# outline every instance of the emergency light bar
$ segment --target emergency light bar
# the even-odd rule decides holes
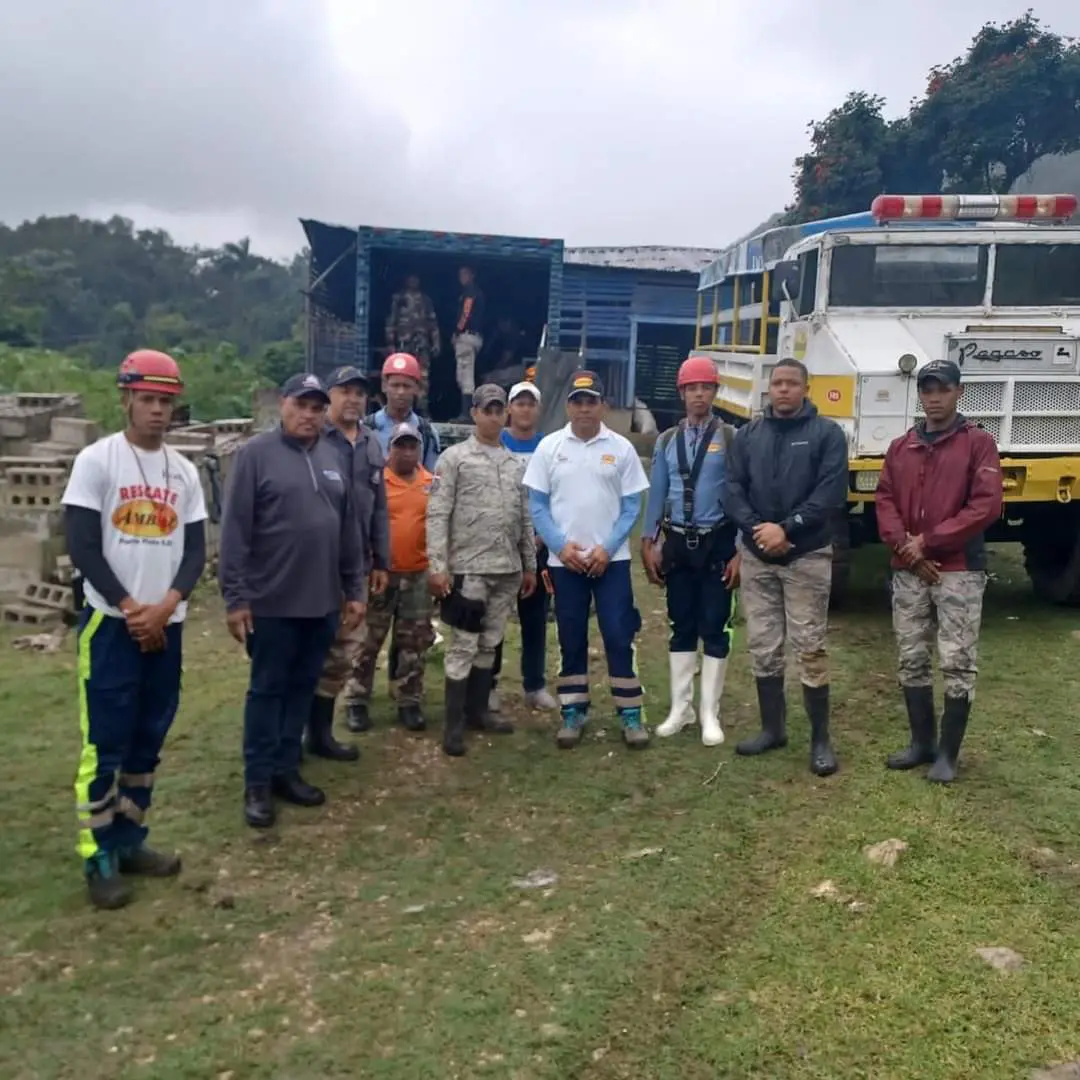
[[[906,220],[990,220],[1001,221],[1066,220],[1077,211],[1078,197],[1068,194],[1053,195],[881,195],[872,200],[871,213],[879,223]]]

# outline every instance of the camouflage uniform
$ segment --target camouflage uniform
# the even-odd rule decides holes
[[[420,401],[426,400],[428,391],[430,363],[441,351],[440,331],[432,302],[424,292],[403,290],[394,294],[386,326],[387,340],[393,350],[409,353],[415,356],[420,366],[422,374]]]
[[[397,650],[392,654],[394,666],[390,676],[398,707],[419,706],[423,697],[426,654],[434,642],[434,631],[431,620],[433,602],[427,585],[427,570],[408,573],[392,573],[386,592],[370,598],[364,635],[359,647],[357,660],[346,688],[346,701],[351,702],[370,702],[373,692],[377,657],[392,627]]]
[[[827,617],[831,585],[832,559],[831,547],[821,548],[787,565],[766,563],[740,544],[742,550],[740,599],[746,618],[747,642],[753,673],[756,679],[783,678],[785,671],[785,642],[789,640],[798,662],[801,682],[808,687],[823,687],[829,684],[829,669],[826,644]]]
[[[933,686],[931,651],[936,613],[938,653],[946,697],[973,699],[977,672],[977,650],[986,577],[983,570],[942,572],[939,584],[929,586],[910,571],[895,571],[892,583],[893,622],[899,653],[898,667],[899,681],[903,688]]]
[[[322,698],[335,699],[346,686],[358,661],[365,636],[365,628],[363,620],[359,626],[349,631],[340,628],[327,656],[315,695]],[[370,597],[368,608],[376,598]]]
[[[536,572],[536,554],[533,528],[523,485],[524,464],[503,446],[487,447],[473,436],[447,449],[439,459],[427,510],[427,539],[431,573],[463,577],[459,588],[466,598],[486,601],[486,611],[481,632],[471,633],[455,628],[444,661],[447,680],[466,680],[473,668],[491,672],[496,651],[517,598],[523,571]]]

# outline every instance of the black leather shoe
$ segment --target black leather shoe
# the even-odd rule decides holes
[[[418,705],[403,705],[398,708],[398,719],[402,726],[411,732],[423,732],[426,728],[426,721]]]
[[[244,805],[244,813],[246,821],[252,828],[267,828],[272,827],[275,821],[275,810],[271,795],[270,785],[253,785],[245,788]]]
[[[292,772],[285,775],[274,778],[272,785],[273,794],[284,801],[303,807],[313,807],[321,805],[325,802],[326,797],[323,790],[304,781],[298,772]]]

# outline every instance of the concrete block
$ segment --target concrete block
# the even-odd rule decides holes
[[[27,604],[41,606],[61,611],[72,610],[74,602],[72,589],[68,587],[41,581],[28,584],[22,592],[22,601]]]
[[[88,446],[97,440],[100,436],[100,428],[96,423],[90,420],[69,416],[53,416],[51,420],[50,433],[50,441],[78,449]]]
[[[65,554],[56,557],[55,568],[51,576],[53,581],[61,585],[70,586],[73,580],[74,568],[69,556]]]
[[[2,610],[2,622],[6,625],[20,625],[44,627],[58,623],[62,620],[63,612],[57,609],[22,603],[12,603],[4,606]]]

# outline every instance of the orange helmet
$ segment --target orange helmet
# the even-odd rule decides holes
[[[420,382],[422,378],[420,366],[417,360],[413,355],[402,352],[397,352],[388,356],[382,368],[382,376],[386,377],[394,375],[406,376]]]
[[[174,359],[166,353],[154,350],[136,350],[128,355],[120,365],[117,377],[117,384],[121,389],[156,392],[173,395],[179,395],[183,389],[183,383],[178,365]]]
[[[537,371],[536,365],[527,366],[524,373],[524,380],[531,383],[535,383]]]
[[[719,381],[718,374],[715,363],[706,356],[692,356],[683,362],[678,371],[676,384],[678,388],[697,383],[707,383],[717,385]]]

